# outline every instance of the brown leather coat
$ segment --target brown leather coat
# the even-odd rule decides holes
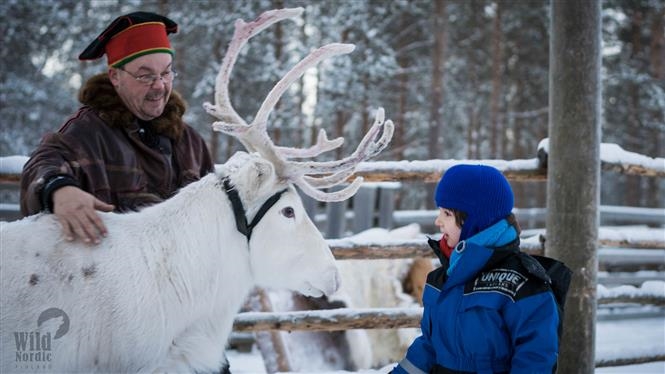
[[[171,95],[163,114],[150,122],[139,122],[125,107],[115,92],[106,74],[101,74],[90,79],[80,92],[79,99],[84,105],[56,132],[47,134],[24,167],[21,180],[21,212],[26,215],[34,214],[45,209],[41,193],[44,186],[51,178],[61,175],[74,180],[84,190],[91,193],[101,200],[114,205],[118,211],[132,210],[167,199],[180,188],[200,178],[213,170],[214,166],[204,140],[181,120],[185,110],[185,103],[174,90]]]

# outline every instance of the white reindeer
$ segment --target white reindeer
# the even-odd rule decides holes
[[[328,56],[350,52],[353,46],[336,44],[326,46],[313,52],[287,74],[268,95],[252,123],[247,125],[234,111],[228,99],[228,84],[231,70],[240,49],[251,36],[275,22],[299,15],[303,9],[285,9],[266,12],[252,23],[237,20],[235,32],[217,78],[215,105],[207,105],[207,110],[221,119],[214,127],[239,138],[251,153],[238,152],[215,172],[184,188],[173,198],[138,212],[125,214],[101,213],[110,235],[97,246],[68,242],[63,238],[58,222],[52,215],[41,214],[1,225],[0,306],[1,372],[53,371],[58,372],[214,372],[223,365],[223,351],[235,316],[253,286],[289,288],[311,296],[330,295],[339,288],[339,275],[332,255],[323,237],[308,217],[293,185],[299,186],[304,193],[323,201],[337,201],[350,197],[360,184],[359,178],[340,192],[327,193],[319,189],[343,183],[351,174],[356,164],[380,152],[391,139],[394,124],[384,120],[380,109],[374,125],[351,156],[338,161],[322,162],[290,161],[292,157],[311,157],[339,146],[344,139],[328,140],[323,132],[316,144],[307,150],[276,147],[266,133],[267,117],[288,85],[309,67]],[[58,334],[53,335],[53,323],[38,324],[37,319],[57,318]]]

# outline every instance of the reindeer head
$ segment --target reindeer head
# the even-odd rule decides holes
[[[238,230],[248,236],[249,258],[250,268],[256,285],[268,288],[285,288],[295,290],[307,295],[316,297],[335,292],[339,286],[339,277],[332,253],[320,233],[307,214],[299,196],[291,183],[278,177],[272,164],[257,153],[236,152],[223,166],[219,173],[227,188],[227,193],[234,207],[236,224],[240,223]],[[252,218],[248,224],[247,217]]]
[[[340,160],[323,162],[311,161],[294,161],[293,159],[311,158],[341,146],[344,138],[329,140],[324,130],[320,132],[316,144],[308,148],[300,149],[276,146],[267,133],[268,116],[290,84],[302,77],[306,70],[326,58],[351,52],[355,47],[350,44],[332,43],[315,50],[293,67],[270,91],[251,123],[247,124],[237,113],[231,105],[228,88],[231,72],[240,51],[251,37],[276,22],[301,15],[303,8],[267,11],[252,22],[236,21],[234,33],[216,79],[215,94],[215,104],[204,103],[205,110],[220,120],[212,124],[214,129],[237,138],[254,157],[260,157],[263,161],[253,160],[256,165],[267,162],[264,179],[274,175],[274,179],[257,182],[256,195],[263,195],[246,212],[253,213],[265,211],[265,215],[255,226],[254,234],[249,237],[251,263],[255,279],[260,286],[283,286],[314,296],[336,290],[339,279],[332,255],[321,234],[308,217],[293,186],[297,186],[306,194],[320,201],[339,201],[347,199],[355,193],[362,182],[362,178],[357,178],[341,190],[324,193],[323,189],[343,184],[353,173],[357,164],[378,154],[386,147],[392,137],[394,126],[390,120],[384,121],[384,111],[379,107],[373,125],[352,154]],[[272,205],[261,209],[264,201],[270,201]],[[229,164],[237,164],[238,160],[230,160]]]

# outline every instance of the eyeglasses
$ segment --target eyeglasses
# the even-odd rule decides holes
[[[177,76],[177,72],[171,69],[171,70],[164,72],[160,74],[148,74],[136,75],[126,70],[120,67],[118,69],[128,74],[134,78],[137,82],[147,86],[151,86],[159,79],[164,83],[171,83]]]

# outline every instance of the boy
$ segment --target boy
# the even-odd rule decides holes
[[[557,302],[551,288],[550,279],[545,270],[534,258],[519,252],[519,226],[511,211],[513,207],[513,192],[507,180],[496,168],[482,165],[456,165],[445,172],[437,187],[435,199],[440,211],[435,221],[443,236],[439,242],[430,239],[430,244],[443,265],[429,274],[423,295],[424,313],[421,323],[422,335],[415,339],[403,360],[394,368],[393,373],[550,373],[555,372],[558,352],[558,330],[560,319]]]

